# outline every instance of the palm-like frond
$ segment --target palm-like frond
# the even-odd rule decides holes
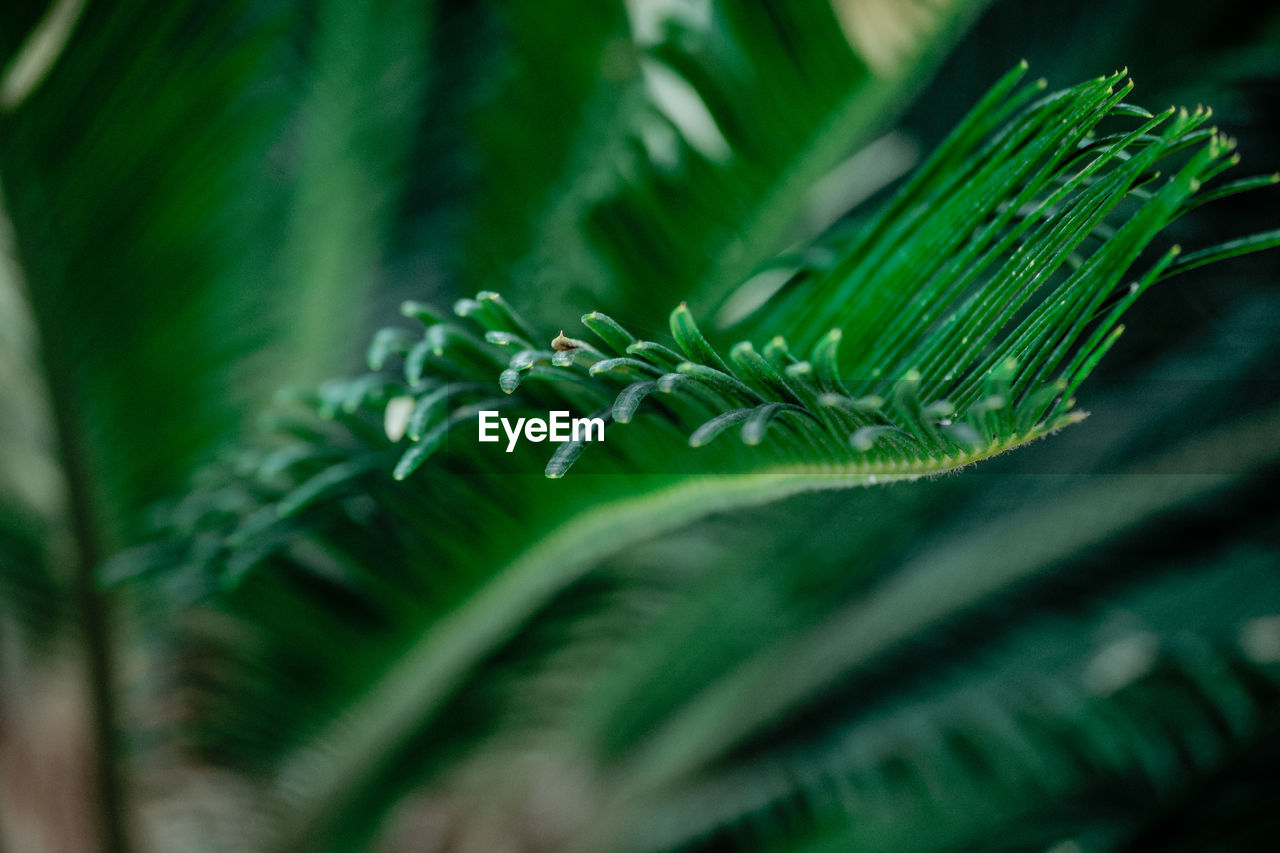
[[[1076,420],[1072,394],[1115,338],[1119,316],[1150,283],[1177,269],[1174,250],[1133,271],[1143,250],[1164,226],[1190,206],[1198,189],[1230,164],[1227,142],[1203,126],[1206,114],[1171,110],[1156,117],[1125,104],[1121,74],[1030,102],[1041,88],[1019,86],[1020,68],[1009,74],[833,264],[780,295],[751,324],[782,324],[798,346],[776,337],[761,351],[742,343],[723,353],[706,340],[683,305],[672,314],[673,347],[637,340],[621,324],[597,312],[582,318],[600,343],[569,340],[557,352],[538,343],[548,339],[491,292],[457,303],[458,322],[423,304],[405,306],[428,326],[421,338],[394,329],[379,334],[369,355],[375,368],[403,356],[404,377],[383,372],[322,388],[313,401],[340,429],[305,429],[300,442],[244,463],[262,472],[256,485],[233,478],[204,497],[194,494],[176,516],[183,539],[229,545],[183,556],[252,610],[282,594],[266,571],[287,573],[317,592],[339,589],[377,625],[367,641],[325,657],[331,684],[348,691],[368,676],[368,663],[402,647],[409,651],[324,740],[323,773],[304,757],[286,775],[286,786],[300,801],[300,829],[286,843],[342,846],[367,833],[367,798],[406,771],[404,752],[445,710],[468,675],[538,611],[608,555],[713,511],[770,501],[795,492],[914,478],[958,467],[1016,446]],[[563,485],[539,477],[538,447],[498,457],[461,436],[485,408],[601,414],[614,422],[602,447],[564,444],[544,467],[556,479],[576,460],[584,469]],[[403,454],[381,430],[388,400],[413,396],[407,430],[414,443]],[[325,642],[327,616],[311,613],[306,628],[280,626],[285,644]],[[324,716],[322,700],[290,729],[302,737]],[[515,532],[533,525],[548,532],[540,541],[523,541]],[[363,566],[397,565],[395,585]],[[1095,133],[1100,122],[1120,119],[1134,126]],[[1156,180],[1155,167],[1175,157],[1172,176]],[[577,476],[647,471],[663,473],[626,478]],[[741,442],[715,435],[741,423]]]
[[[1119,75],[1044,98],[1002,128],[1001,121],[1037,88],[1015,89],[1021,70],[1003,80],[911,182],[846,246],[843,260],[803,278],[751,323],[756,329],[785,328],[795,347],[778,334],[760,351],[744,340],[722,355],[706,340],[684,304],[670,315],[676,350],[636,338],[608,316],[593,312],[582,319],[598,338],[598,346],[576,341],[557,354],[492,293],[458,303],[457,311],[474,324],[468,330],[429,313],[421,341],[388,330],[377,341],[370,361],[379,368],[394,350],[406,356],[405,390],[415,398],[408,434],[416,441],[396,470],[404,478],[442,444],[449,430],[471,426],[492,386],[466,386],[480,370],[500,370],[499,346],[516,349],[501,376],[502,389],[531,411],[565,408],[629,424],[647,398],[662,399],[664,416],[677,427],[692,424],[689,444],[699,448],[739,424],[745,445],[761,444],[772,426],[779,433],[766,456],[736,449],[687,455],[702,471],[843,474],[872,481],[929,474],[966,464],[1043,435],[1075,419],[1073,393],[1118,334],[1117,320],[1144,288],[1161,277],[1212,259],[1277,243],[1276,232],[1177,258],[1176,247],[1136,276],[1130,270],[1155,235],[1189,206],[1198,188],[1223,168],[1229,142],[1199,128],[1206,116],[1169,110],[1156,118],[1124,105]],[[1148,192],[1158,162],[1205,139],[1207,143],[1156,190]],[[548,476],[561,477],[585,447],[573,442],[559,448],[547,467]],[[1095,138],[1093,130],[1112,115],[1142,115],[1133,129]],[[653,470],[624,446],[611,454],[616,465]],[[1224,187],[1226,194],[1275,181],[1267,177]],[[1113,292],[1123,275],[1135,276],[1125,292]]]

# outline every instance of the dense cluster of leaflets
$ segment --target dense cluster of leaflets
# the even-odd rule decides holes
[[[1210,113],[1170,108],[1157,116],[1123,102],[1133,85],[1121,73],[1046,96],[1042,82],[1023,84],[1021,66],[1001,80],[924,166],[862,227],[836,262],[803,275],[744,325],[788,329],[758,348],[747,339],[722,350],[709,342],[683,303],[670,314],[672,345],[637,338],[613,318],[596,311],[581,318],[592,338],[553,347],[554,330],[535,331],[495,292],[457,302],[453,318],[417,302],[404,308],[426,326],[420,337],[398,328],[381,331],[369,351],[370,366],[379,371],[396,354],[404,359],[403,381],[386,384],[377,373],[365,378],[379,399],[412,398],[406,433],[412,444],[396,465],[396,478],[406,478],[464,426],[472,436],[480,411],[515,408],[536,412],[564,408],[617,425],[630,423],[645,410],[685,431],[689,446],[700,448],[732,430],[746,447],[771,442],[773,471],[860,475],[866,482],[936,473],[1002,452],[1078,420],[1074,392],[1121,333],[1120,316],[1150,284],[1184,269],[1257,247],[1257,238],[1186,254],[1174,246],[1133,272],[1155,235],[1196,204],[1276,180],[1274,176],[1235,182],[1198,195],[1203,185],[1235,162],[1231,141],[1205,125]],[[562,477],[583,451],[584,442],[562,443],[545,466],[547,477]],[[729,473],[759,466],[716,457]],[[1162,161],[1173,159],[1172,173],[1161,174]]]

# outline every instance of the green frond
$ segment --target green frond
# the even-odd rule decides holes
[[[1275,671],[1246,660],[1238,651],[1208,648],[1184,641],[1167,643],[1139,678],[1113,693],[1099,694],[1073,679],[1021,677],[916,703],[889,715],[839,727],[819,743],[726,768],[703,781],[669,793],[621,848],[634,851],[707,850],[722,838],[751,839],[756,850],[859,851],[935,850],[944,845],[995,848],[1000,833],[1016,833],[1015,850],[1035,843],[1047,849],[1082,829],[1068,820],[1072,810],[1106,799],[1118,788],[1133,792],[1133,802],[1116,809],[1096,826],[1115,842],[1134,832],[1141,802],[1155,801],[1187,783],[1205,785],[1242,750],[1266,743],[1268,721],[1276,718],[1280,689]],[[1140,736],[1140,732],[1167,731],[1170,737]]]
[[[1203,183],[1221,171],[1231,145],[1213,131],[1201,130],[1208,113],[1168,110],[1156,117],[1123,103],[1133,84],[1114,74],[1034,101],[1040,85],[1018,86],[1025,67],[1002,79],[932,158],[843,251],[842,259],[790,288],[746,325],[762,332],[785,328],[761,350],[743,340],[723,352],[708,342],[683,303],[669,320],[677,351],[636,338],[599,311],[583,318],[600,345],[576,342],[568,352],[537,348],[535,333],[486,293],[457,307],[475,330],[436,322],[407,354],[406,394],[439,401],[439,383],[423,380],[424,358],[434,358],[443,383],[475,380],[477,369],[500,372],[503,392],[520,392],[520,408],[612,414],[611,438],[647,410],[671,421],[699,450],[731,430],[749,447],[767,443],[769,453],[751,454],[721,438],[715,452],[678,456],[680,470],[741,471],[843,475],[869,483],[954,469],[1017,446],[1080,419],[1073,394],[1118,335],[1121,313],[1153,282],[1175,270],[1178,246],[1134,270],[1155,236],[1186,209]],[[403,477],[424,461],[431,449],[415,444],[396,473]],[[1215,257],[1270,245],[1264,236],[1208,252]],[[584,447],[558,454],[547,474],[560,477]],[[472,426],[478,404],[440,429]],[[1183,153],[1168,179],[1157,179],[1157,166]],[[1134,126],[1099,135],[1099,124],[1129,120]],[[503,346],[518,349],[504,364]]]
[[[954,469],[1015,447],[1080,419],[1073,394],[1118,335],[1120,314],[1174,261],[1176,249],[1143,263],[1142,252],[1225,164],[1228,144],[1203,127],[1206,114],[1171,110],[1154,117],[1123,103],[1129,87],[1118,74],[1037,99],[1040,86],[1019,86],[1021,68],[1004,78],[935,155],[826,267],[796,282],[749,320],[764,345],[709,341],[683,303],[670,314],[671,344],[640,339],[622,323],[596,311],[583,316],[586,340],[529,323],[493,291],[456,303],[454,320],[428,305],[410,302],[403,311],[426,326],[420,336],[393,330],[376,335],[368,356],[376,374],[324,386],[308,401],[330,424],[298,429],[281,449],[244,458],[222,488],[191,504],[184,536],[233,546],[190,555],[199,571],[251,612],[280,597],[283,578],[320,602],[337,594],[352,601],[377,626],[329,679],[368,690],[328,734],[297,723],[292,733],[324,744],[323,771],[302,758],[285,776],[299,809],[287,844],[337,844],[361,836],[374,816],[356,805],[404,768],[383,763],[430,730],[472,672],[539,610],[613,554],[714,512],[759,504],[801,492],[911,479]],[[570,442],[553,451],[527,442],[508,454],[474,442],[476,417],[489,408],[525,414],[562,410],[609,420],[603,445]],[[406,588],[369,572],[370,565],[396,566]],[[295,637],[325,644],[323,625],[332,613]],[[374,681],[367,660],[399,660]],[[545,531],[529,542],[517,530]],[[572,481],[553,482],[573,466]]]

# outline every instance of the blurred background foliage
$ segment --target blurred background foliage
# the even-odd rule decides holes
[[[709,850],[1249,851],[1275,849],[1280,709],[1280,531],[1276,492],[1280,254],[1250,254],[1163,281],[1128,311],[1126,331],[1080,396],[1088,421],[954,477],[789,498],[670,523],[659,536],[603,527],[581,561],[516,620],[487,619],[480,591],[575,518],[628,493],[616,473],[498,488],[439,463],[399,485],[380,407],[324,379],[359,375],[366,342],[411,299],[443,306],[494,289],[549,335],[596,308],[661,341],[670,309],[687,300],[713,339],[775,331],[753,308],[823,267],[1002,74],[1023,58],[1055,88],[1128,67],[1141,106],[1210,104],[1251,176],[1280,170],[1280,10],[1258,3],[869,0],[788,3],[258,0],[89,3],[6,2],[0,14],[0,593],[0,850]],[[1259,190],[1192,210],[1153,245],[1194,248],[1277,227],[1276,190]],[[39,29],[61,19],[68,37],[45,44],[45,73],[20,79]],[[396,692],[382,677],[419,667],[433,693]],[[423,645],[436,625],[474,627]],[[260,441],[264,420],[291,443]]]

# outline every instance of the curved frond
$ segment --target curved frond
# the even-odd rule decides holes
[[[501,390],[519,394],[521,408],[611,415],[610,437],[648,411],[688,433],[691,447],[716,449],[678,456],[678,471],[844,474],[868,483],[940,472],[1004,451],[1078,420],[1073,393],[1120,333],[1119,317],[1147,286],[1176,269],[1177,246],[1134,271],[1155,235],[1191,205],[1198,188],[1229,164],[1230,142],[1202,126],[1209,113],[1170,110],[1153,117],[1122,102],[1132,85],[1117,75],[1044,97],[1006,118],[1037,93],[1038,86],[1018,86],[1021,68],[1000,82],[932,159],[862,231],[837,263],[798,282],[748,324],[753,329],[786,328],[759,350],[748,340],[721,351],[707,340],[683,303],[669,319],[676,349],[634,338],[621,324],[598,312],[583,317],[596,342],[572,340],[556,351],[491,292],[458,303],[458,313],[472,322],[469,330],[432,315],[424,339],[406,350],[406,389],[419,411],[436,407],[439,382],[422,380],[425,359],[435,358],[447,382],[475,380],[478,370],[501,370]],[[407,475],[431,450],[418,444],[407,453],[397,476]],[[557,455],[547,474],[561,477],[581,449]],[[1128,118],[1133,126],[1101,136],[1100,123]],[[769,452],[752,453],[718,436],[735,433],[747,447],[766,444]],[[1182,153],[1171,176],[1158,180],[1157,167]],[[644,458],[624,459],[638,470],[655,470]],[[472,414],[443,424],[446,430],[474,419]],[[478,388],[458,399],[480,399],[488,392]],[[634,451],[628,446],[609,448],[615,458]],[[504,365],[498,347],[515,349]],[[387,350],[379,343],[375,363],[381,364]],[[633,453],[652,453],[648,440]]]
[[[390,774],[407,773],[391,759],[425,734],[470,673],[544,605],[608,556],[713,512],[770,501],[799,492],[916,478],[957,468],[1031,440],[1079,419],[1074,393],[1115,339],[1121,314],[1149,285],[1170,271],[1177,249],[1142,257],[1161,230],[1188,208],[1200,188],[1231,163],[1229,142],[1204,126],[1208,113],[1169,110],[1155,117],[1123,102],[1131,86],[1117,74],[1050,95],[1020,83],[1021,67],[1001,81],[930,160],[824,269],[807,272],[747,322],[765,345],[709,341],[684,304],[672,311],[670,344],[636,338],[626,325],[597,312],[583,316],[589,341],[531,325],[491,291],[457,302],[454,319],[426,304],[409,303],[404,312],[425,324],[421,335],[392,330],[379,334],[369,352],[373,375],[323,386],[311,401],[333,424],[318,432],[304,427],[289,446],[241,461],[259,480],[192,507],[187,536],[232,544],[194,557],[205,574],[247,604],[276,585],[267,568],[326,596],[340,589],[381,625],[347,661],[398,658],[335,729],[320,738],[322,754],[301,753],[280,783],[298,802],[297,823],[286,845],[342,844],[361,835],[370,812],[355,807]],[[528,441],[509,452],[475,441],[477,417],[488,409],[526,415],[561,410],[608,421],[604,443],[569,442],[552,451]],[[367,682],[371,672],[364,664],[329,677],[351,685]],[[360,566],[396,565],[403,587]],[[299,635],[329,643],[319,622]],[[532,528],[546,532],[530,542],[515,534]],[[572,465],[572,481],[556,482]]]

